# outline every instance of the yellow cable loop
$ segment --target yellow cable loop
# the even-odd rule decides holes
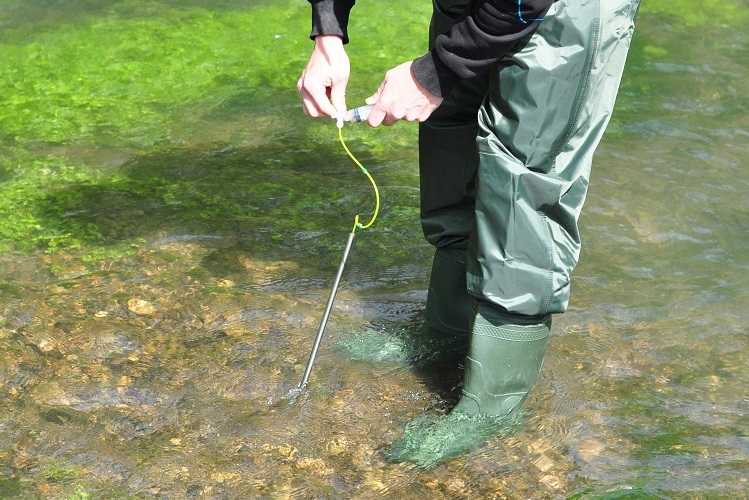
[[[341,144],[348,155],[368,178],[374,188],[376,201],[374,213],[371,219],[367,224],[363,225],[359,223],[359,214],[355,216],[354,226],[351,233],[354,233],[357,227],[364,229],[369,228],[374,223],[379,211],[380,203],[379,190],[372,176],[350,151],[346,145],[342,135],[342,127],[338,127],[338,134]]]

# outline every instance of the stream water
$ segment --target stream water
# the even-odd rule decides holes
[[[749,492],[749,334],[749,86],[749,4],[744,0],[718,3],[675,0],[642,7],[615,114],[597,154],[586,208],[581,218],[583,253],[573,278],[571,310],[556,319],[541,378],[529,396],[522,424],[472,453],[431,469],[387,461],[384,451],[413,417],[444,415],[458,399],[461,372],[435,372],[411,362],[405,347],[421,321],[432,252],[419,231],[415,124],[402,123],[388,129],[345,126],[346,141],[377,181],[382,195],[381,214],[372,228],[358,231],[307,391],[296,394],[354,215],[372,213],[372,188],[338,145],[334,123],[303,117],[294,85],[310,51],[308,3],[291,1],[1,0],[0,5],[0,152],[0,497],[17,498],[649,498],[737,498]],[[350,106],[360,104],[391,65],[418,55],[425,45],[429,3],[388,1],[358,3],[352,17]],[[366,360],[341,347],[366,338],[390,354]]]

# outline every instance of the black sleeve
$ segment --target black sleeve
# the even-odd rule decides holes
[[[521,40],[535,31],[539,23],[555,0],[471,0],[463,16],[449,32],[438,35],[432,50],[414,61],[412,70],[417,80],[429,91],[439,96],[446,96],[460,80],[473,77],[483,73],[505,55]]]
[[[308,0],[312,5],[312,30],[310,38],[325,34],[336,35],[342,37],[344,43],[348,43],[348,35],[347,28],[350,10],[355,5],[355,0]]]

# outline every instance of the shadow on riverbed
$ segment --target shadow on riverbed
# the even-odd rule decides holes
[[[43,229],[67,236],[67,241],[74,245],[112,246],[123,243],[137,244],[142,238],[170,241],[209,241],[218,246],[232,246],[267,255],[295,254],[301,257],[324,254],[342,247],[336,227],[345,235],[352,212],[368,203],[366,187],[355,175],[340,170],[340,158],[332,157],[328,148],[307,149],[294,151],[283,145],[270,145],[249,149],[175,149],[136,157],[126,162],[116,176],[99,183],[70,184],[59,187],[37,202],[36,214]],[[326,177],[336,179],[333,183],[320,180]]]

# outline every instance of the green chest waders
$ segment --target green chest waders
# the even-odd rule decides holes
[[[580,238],[577,223],[587,192],[592,157],[611,115],[632,34],[639,0],[557,0],[534,33],[494,67],[487,77],[461,82],[420,130],[421,218],[426,239],[439,248],[466,249],[467,293],[477,301],[469,318],[470,334],[462,398],[453,413],[428,426],[418,419],[407,426],[403,437],[392,444],[394,460],[409,460],[429,466],[454,457],[485,440],[481,415],[508,415],[519,406],[538,377],[549,332],[550,314],[565,312],[569,302],[570,274],[579,260]],[[435,0],[430,37],[446,31],[467,5],[467,0]]]

